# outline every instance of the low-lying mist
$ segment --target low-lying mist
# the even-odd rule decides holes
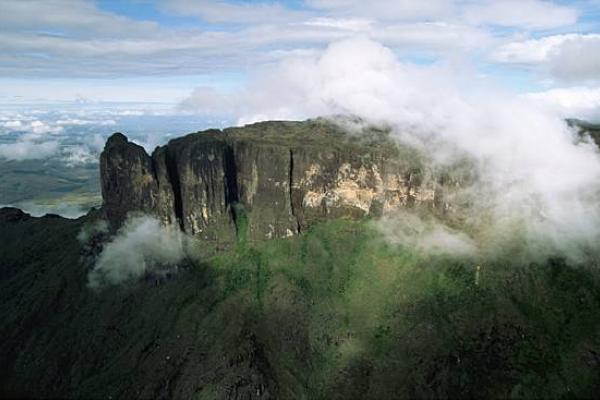
[[[142,215],[130,217],[123,226],[111,240],[105,244],[88,276],[88,283],[91,288],[99,288],[105,286],[117,285],[143,276],[150,273],[155,273],[166,268],[174,269],[190,255],[189,237],[184,234],[175,226],[163,226],[157,218]],[[87,242],[93,234],[107,232],[107,225],[104,221],[100,221],[82,231],[78,237],[81,242]]]
[[[430,217],[421,217],[415,213],[407,212],[396,212],[392,215],[383,219],[376,221],[374,225],[378,232],[389,242],[396,245],[405,247],[414,252],[423,254],[434,255],[470,256],[477,254],[477,245],[476,241],[464,233]]]

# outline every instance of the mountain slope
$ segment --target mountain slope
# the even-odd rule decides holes
[[[231,250],[200,262],[190,261],[181,272],[161,282],[149,278],[136,283],[93,291],[86,286],[87,254],[75,237],[93,215],[75,221],[49,217],[32,219],[12,209],[2,209],[0,222],[1,308],[1,397],[158,398],[387,398],[441,397],[592,397],[600,387],[600,283],[597,271],[581,266],[570,266],[558,258],[542,264],[521,264],[515,252],[484,261],[480,278],[476,278],[475,260],[444,256],[430,257],[411,249],[388,246],[367,221],[336,220],[316,225],[297,237],[256,243],[242,241]]]

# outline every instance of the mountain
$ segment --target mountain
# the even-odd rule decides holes
[[[436,174],[428,169],[414,151],[402,148],[392,141],[385,130],[369,128],[359,134],[348,134],[337,125],[322,119],[303,122],[266,122],[240,128],[200,132],[173,140],[148,155],[142,147],[128,141],[124,135],[118,133],[109,138],[101,157],[101,176],[105,215],[114,227],[119,227],[131,211],[140,211],[157,216],[166,224],[179,224],[184,232],[221,245],[233,244],[240,218],[247,222],[250,241],[287,237],[298,234],[316,222],[343,216],[351,217],[378,216],[409,206],[418,206],[437,209],[442,212],[450,207],[444,199],[443,183],[449,180],[447,174]]]
[[[600,275],[596,264],[566,260],[558,255],[531,262],[517,245],[483,256],[428,253],[417,246],[394,245],[382,236],[377,216],[409,211],[409,228],[419,229],[439,218],[460,225],[463,207],[452,191],[470,176],[462,169],[440,171],[428,165],[426,157],[392,142],[385,129],[368,128],[360,135],[320,120],[301,122],[268,122],[241,128],[195,133],[169,142],[149,155],[121,134],[111,136],[100,159],[104,207],[76,220],[51,215],[35,218],[15,208],[0,208],[0,398],[152,398],[211,399],[488,398],[593,398],[600,389]],[[108,250],[118,248],[123,258],[132,242],[127,217],[142,213],[156,217],[169,228],[163,232],[183,231],[196,252],[188,254],[166,269],[154,270],[118,284],[92,288],[89,277]],[[132,254],[162,247],[160,235],[134,236]],[[142,242],[152,236],[154,243]]]

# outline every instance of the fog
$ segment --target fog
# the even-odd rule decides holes
[[[413,213],[405,212],[397,212],[394,214],[376,222],[375,226],[384,236],[384,238],[392,244],[405,247],[409,251],[430,255],[472,256],[477,255],[478,251],[476,242],[464,233],[449,227],[432,218],[423,218]]]

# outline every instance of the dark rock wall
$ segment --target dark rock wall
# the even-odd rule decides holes
[[[116,133],[109,138],[100,157],[101,186],[103,201],[103,210],[108,220],[115,225],[121,224],[131,210],[153,213],[158,211],[159,190],[157,177],[155,173],[155,164],[142,147],[131,142],[122,134]]]
[[[171,176],[177,191],[178,214],[184,231],[193,235],[198,235],[207,240],[228,241],[233,239],[235,235],[235,228],[232,217],[232,206],[236,200],[228,178],[232,164],[230,146],[218,131],[210,131],[202,134],[192,135],[172,141],[167,147],[172,169]]]
[[[179,190],[177,184],[176,175],[171,174],[173,167],[171,166],[169,154],[167,147],[159,147],[152,153],[151,161],[154,167],[154,177],[156,181],[158,193],[155,204],[151,211],[160,217],[165,224],[179,224],[177,213],[181,206],[175,200],[179,201],[179,196],[174,196]]]
[[[249,140],[241,140],[233,142],[239,199],[239,203],[243,205],[248,221],[248,233],[251,240],[291,236],[298,233],[298,222],[292,205],[290,193],[290,183],[291,155],[290,150],[287,146],[259,143]]]
[[[358,218],[367,215],[381,215],[401,207],[420,206],[443,209],[440,183],[416,161],[401,155],[391,141],[382,140],[367,144],[359,143],[354,135],[341,135],[334,125],[308,121],[301,123],[270,122],[222,131],[212,130],[188,135],[171,141],[148,156],[142,147],[130,142],[121,134],[115,134],[108,141],[101,157],[101,173],[105,215],[115,228],[123,222],[129,212],[139,211],[156,215],[166,224],[179,224],[185,232],[216,243],[231,243],[243,220],[248,239],[257,240],[293,236],[319,220],[342,217]]]

